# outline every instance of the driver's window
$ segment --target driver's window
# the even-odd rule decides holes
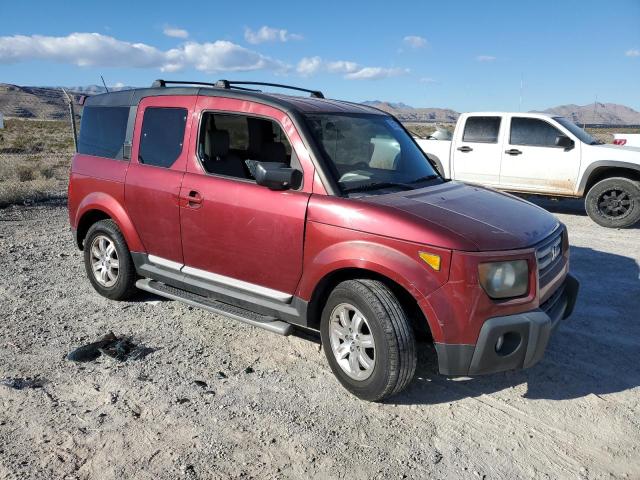
[[[283,163],[290,166],[293,160],[295,168],[300,168],[289,141],[279,124],[268,119],[237,114],[205,112],[202,116],[198,146],[198,155],[205,170],[209,174],[226,176],[249,180],[254,180],[256,163],[261,162],[274,162]]]
[[[547,147],[555,147],[557,137],[563,135],[560,131],[550,124],[540,119],[515,117],[511,119],[510,140],[510,145]]]

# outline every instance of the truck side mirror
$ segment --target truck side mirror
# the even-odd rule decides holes
[[[272,190],[285,190],[291,188],[296,189],[301,185],[302,179],[302,172],[296,169],[289,167],[287,164],[278,162],[258,162],[256,166],[255,175],[256,184],[267,187]]]
[[[564,148],[566,150],[570,150],[574,148],[575,146],[575,142],[567,136],[565,135],[560,135],[556,137],[555,141],[555,145],[558,147]]]

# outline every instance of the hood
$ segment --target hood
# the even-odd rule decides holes
[[[601,145],[583,145],[583,156],[585,147],[589,151],[590,157],[593,157],[593,160],[606,160],[623,161],[640,164],[640,147],[625,146],[621,146],[610,144],[603,144]]]
[[[432,224],[445,229],[471,243],[480,251],[505,250],[519,249],[531,246],[543,240],[559,227],[560,223],[554,216],[543,209],[517,197],[486,188],[452,181],[433,187],[384,195],[363,197],[358,200],[372,204],[383,205],[404,213],[426,225]]]

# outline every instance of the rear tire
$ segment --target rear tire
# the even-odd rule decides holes
[[[600,181],[591,187],[585,198],[585,209],[590,218],[599,225],[609,228],[624,228],[629,227],[640,221],[640,182],[624,177],[611,177]]]
[[[108,219],[96,222],[88,230],[84,245],[84,256],[85,268],[89,279],[94,289],[104,297],[115,300],[125,300],[136,294],[136,271],[128,248],[125,239],[114,221]]]
[[[359,279],[345,281],[336,286],[331,293],[323,310],[321,321],[321,334],[323,347],[330,366],[334,374],[345,388],[361,399],[372,401],[381,401],[403,390],[413,379],[417,360],[415,338],[410,322],[397,298],[384,284],[375,280]]]

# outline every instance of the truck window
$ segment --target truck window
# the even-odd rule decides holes
[[[138,158],[140,163],[161,167],[168,168],[176,161],[182,151],[187,114],[187,110],[182,108],[149,107],[145,109],[142,128]]]
[[[501,120],[501,117],[494,117],[475,116],[467,118],[462,140],[465,142],[486,143],[497,143]]]
[[[510,144],[515,145],[550,147],[555,147],[556,137],[564,134],[547,122],[539,119],[529,118],[514,117],[511,119],[510,138]]]
[[[126,133],[129,111],[128,107],[97,107],[86,106],[83,111],[80,132],[78,140],[78,152],[83,154],[115,159],[122,159],[122,151]]]

